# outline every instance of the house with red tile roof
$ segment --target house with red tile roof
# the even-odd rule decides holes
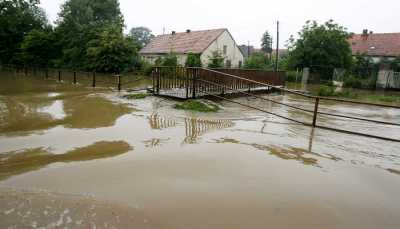
[[[172,34],[160,35],[152,39],[149,44],[144,47],[140,52],[140,54],[145,61],[154,64],[157,59],[168,54],[173,53],[177,55],[178,59],[178,64],[185,66],[188,53],[199,54],[203,66],[207,66],[212,53],[216,51],[220,52],[224,57],[226,67],[240,67],[243,63],[244,57],[231,34],[227,29],[214,29],[212,30],[193,31],[189,30],[181,33],[172,32]]]
[[[393,59],[400,56],[400,33],[378,33],[368,32],[368,30],[364,30],[362,34],[355,34],[351,36],[348,40],[351,46],[353,55],[361,55],[363,54],[367,56],[372,57],[375,62],[379,62],[383,58]]]

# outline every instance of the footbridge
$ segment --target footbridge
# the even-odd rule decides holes
[[[369,109],[390,109],[400,113],[400,107],[396,106],[333,98],[315,96],[302,93],[285,88],[285,72],[272,72],[257,70],[227,69],[187,68],[181,67],[156,67],[152,73],[153,83],[152,92],[158,96],[163,96],[181,99],[212,98],[222,100],[278,117],[290,121],[294,123],[327,130],[356,135],[395,142],[400,142],[400,131],[398,136],[383,136],[361,132],[354,131],[345,124],[339,127],[335,125],[320,124],[318,119],[339,119],[345,123],[351,124],[355,122],[374,124],[386,127],[391,127],[400,128],[400,123],[391,122],[383,120],[367,118],[361,115],[354,115],[342,114],[337,112],[325,111],[320,108],[321,103],[327,104],[331,103],[355,106],[363,106]],[[261,106],[257,106],[250,103],[239,102],[231,97],[243,96],[255,98],[267,102],[273,103],[297,112],[299,118],[276,113]],[[269,92],[287,93],[302,101],[301,105],[295,105],[279,101],[270,97],[263,96],[262,93],[271,93]],[[309,117],[306,120],[299,117]]]

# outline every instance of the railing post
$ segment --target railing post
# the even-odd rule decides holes
[[[58,80],[60,83],[62,79],[61,78],[61,71],[58,71]]]
[[[314,112],[313,119],[313,127],[317,127],[316,126],[318,111],[319,104],[320,98],[318,97],[316,97]]]
[[[76,71],[74,71],[74,75],[73,82],[75,84],[77,84],[77,78]]]
[[[46,67],[45,74],[45,79],[48,79],[48,75],[49,77],[48,73],[48,69]]]
[[[192,73],[192,82],[193,80],[192,85],[193,85],[192,90],[192,99],[195,99],[196,97],[196,85],[197,87],[196,83],[197,73],[197,69],[191,69]]]
[[[96,74],[94,71],[92,74],[92,87],[95,88],[96,86]]]

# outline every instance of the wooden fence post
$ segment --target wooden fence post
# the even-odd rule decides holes
[[[314,113],[313,118],[313,127],[316,127],[317,116],[318,114],[318,110],[320,98],[318,97],[317,96],[315,103]]]
[[[58,81],[61,82],[61,71],[58,71]]]
[[[77,84],[77,78],[76,71],[74,71],[74,75],[73,82],[75,84]]]
[[[48,73],[48,69],[46,67],[45,74],[45,79],[48,79],[48,75],[49,77]]]
[[[117,76],[118,78],[118,91],[121,91],[121,75],[118,74]]]
[[[96,74],[94,71],[92,74],[92,87],[95,88],[96,86]]]

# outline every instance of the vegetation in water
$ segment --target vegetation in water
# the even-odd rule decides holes
[[[147,94],[148,93],[139,93],[137,94],[132,94],[124,95],[123,98],[133,100],[143,99],[151,95]]]
[[[187,110],[203,112],[216,112],[220,109],[217,105],[204,102],[196,100],[187,100],[187,101],[180,103],[176,104],[175,107],[177,109],[183,110]]]
[[[336,90],[336,88],[331,86],[321,85],[318,91],[314,93],[313,94],[317,96],[328,97],[339,97],[341,98],[357,100],[371,102],[395,103],[400,103],[400,96],[392,95],[383,95],[371,94],[365,95],[367,94],[361,94],[348,89],[343,89],[340,91]]]

